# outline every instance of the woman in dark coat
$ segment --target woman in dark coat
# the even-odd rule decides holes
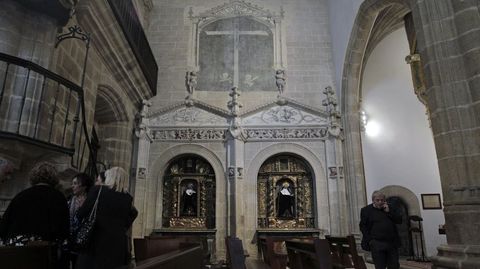
[[[95,203],[98,194],[101,189],[99,197],[96,217],[96,221],[90,244],[88,248],[80,253],[77,262],[76,269],[112,269],[120,267],[129,263],[128,239],[127,232],[136,217],[137,213],[133,206],[133,199],[131,195],[127,193],[128,183],[126,171],[119,167],[115,167],[106,171],[105,175],[106,177],[105,184],[101,186],[95,186],[89,193],[86,200],[83,205],[78,211],[78,218],[83,219],[88,217]]]
[[[53,165],[47,162],[43,162],[36,165],[30,173],[29,178],[32,187],[29,188],[17,194],[13,199],[6,210],[0,223],[0,236],[7,245],[19,245],[27,244],[31,241],[48,241],[59,245],[69,236],[69,214],[67,201],[63,194],[55,188],[59,181],[57,177],[57,171]]]

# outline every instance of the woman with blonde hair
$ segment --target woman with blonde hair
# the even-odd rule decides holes
[[[77,261],[77,269],[87,268],[106,269],[121,267],[129,263],[127,232],[136,217],[137,213],[133,206],[133,198],[128,192],[128,176],[124,169],[118,167],[114,167],[105,171],[105,181],[104,185],[95,186],[89,193],[86,200],[83,205],[78,211],[78,218],[83,219],[88,218],[98,197],[95,226],[89,246],[84,250],[80,254]]]

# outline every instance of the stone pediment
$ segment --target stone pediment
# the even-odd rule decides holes
[[[278,15],[257,5],[241,0],[230,0],[230,2],[213,8],[204,12],[200,13],[197,17],[207,20],[213,18],[219,18],[241,16],[247,16],[262,17],[270,19],[277,19],[283,17],[283,11]],[[193,17],[193,11],[190,11],[190,17]]]
[[[186,102],[181,102],[163,109],[155,112],[149,115],[149,126],[154,129],[157,127],[207,127],[205,126],[212,127],[214,126],[219,127],[227,127],[228,125],[227,119],[229,114],[228,111],[217,108],[196,100],[190,100]]]
[[[283,99],[282,102],[273,102],[256,108],[241,115],[242,121],[242,126],[246,127],[253,126],[263,126],[267,125],[272,126],[320,126],[328,124],[328,116],[325,111],[316,109],[299,103],[289,99]]]

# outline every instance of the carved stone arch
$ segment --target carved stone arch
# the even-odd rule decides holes
[[[129,121],[128,114],[122,100],[128,100],[121,97],[112,87],[105,85],[99,85],[98,87],[95,108],[95,113],[94,118],[97,123],[107,123],[123,121]]]
[[[350,230],[355,233],[359,233],[358,222],[359,224],[359,213],[362,207],[367,204],[364,169],[361,147],[360,109],[361,95],[361,80],[363,72],[363,67],[370,50],[374,48],[369,44],[372,39],[372,32],[379,14],[393,6],[401,6],[398,12],[405,12],[405,10],[410,10],[410,0],[366,0],[360,5],[352,30],[346,53],[342,78],[341,101],[345,135],[344,147],[345,165],[345,176],[350,182],[347,188],[347,194],[349,207],[350,223]],[[385,35],[385,32],[378,29],[374,42],[379,42],[381,37]],[[391,26],[396,24],[385,24]]]
[[[92,140],[92,144],[98,144],[97,161],[107,167],[114,166],[119,166],[129,170],[131,155],[127,152],[131,152],[132,148],[131,139],[132,133],[129,128],[131,120],[128,115],[124,101],[128,99],[116,90],[108,85],[99,85],[97,91],[97,96],[95,105],[94,120],[94,127],[91,134]]]
[[[162,211],[163,213],[162,199],[163,187],[162,182],[169,164],[171,160],[178,156],[189,154],[198,155],[207,161],[212,167],[214,171],[216,184],[215,203],[215,211],[217,216],[227,216],[226,200],[227,196],[226,186],[225,167],[221,160],[222,158],[215,153],[204,146],[192,144],[182,144],[166,148],[162,151],[158,153],[158,157],[152,156],[149,165],[149,175],[146,186],[150,190],[147,194],[146,201],[146,210],[144,218],[146,222],[143,226],[144,234],[149,234],[155,229],[162,228]],[[216,235],[216,251],[219,256],[225,255],[224,237],[226,236],[226,219],[216,217],[215,222],[215,226],[217,230]]]
[[[267,147],[258,153],[250,162],[245,164],[247,169],[246,180],[251,182],[247,183],[254,187],[254,193],[258,193],[257,185],[256,183],[257,175],[262,164],[270,157],[281,154],[288,154],[299,157],[305,161],[311,168],[315,193],[314,191],[315,203],[314,208],[316,219],[316,227],[320,229],[330,230],[330,221],[329,217],[330,213],[329,199],[328,182],[325,173],[324,165],[317,155],[307,148],[305,146],[293,143],[278,143]],[[255,213],[246,225],[253,227],[257,227],[257,214],[258,202],[255,198],[255,202],[251,204],[252,208],[246,208],[246,212],[255,212]],[[253,237],[253,234],[247,236]]]

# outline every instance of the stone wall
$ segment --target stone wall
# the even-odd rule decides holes
[[[287,76],[287,88],[285,92],[285,96],[314,107],[319,107],[323,97],[322,90],[325,86],[332,85],[333,81],[330,34],[328,29],[328,15],[325,1],[316,1],[306,0],[292,1],[270,0],[268,1],[246,1],[278,15],[283,7],[284,17],[281,22],[282,28],[282,38],[281,43],[286,49],[283,54]],[[158,88],[159,96],[153,99],[152,112],[160,109],[170,103],[182,100],[187,96],[185,84],[185,73],[189,67],[191,51],[194,47],[191,36],[192,22],[188,17],[190,8],[192,8],[193,16],[229,2],[230,1],[208,1],[204,0],[196,1],[177,0],[175,1],[154,1],[149,30],[147,34],[154,54],[159,64],[159,77]],[[274,99],[278,93],[275,88],[271,91],[265,92],[243,92],[240,98],[247,110]],[[229,88],[224,91],[212,93],[207,91],[199,91],[195,93],[194,97],[207,103],[225,109],[228,100]],[[274,81],[274,72],[272,68],[272,81]]]

